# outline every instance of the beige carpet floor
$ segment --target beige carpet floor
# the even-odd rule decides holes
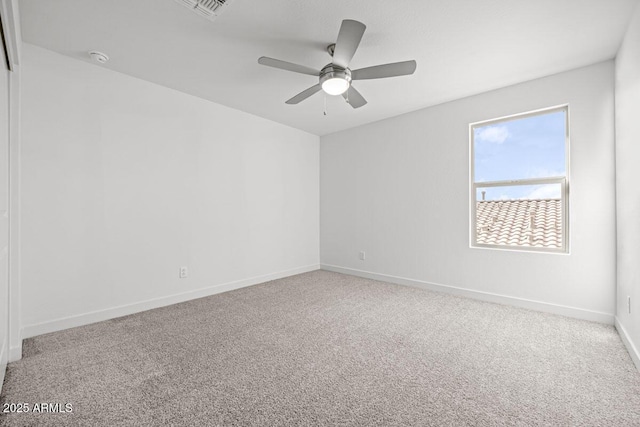
[[[282,426],[286,425],[553,426],[640,426],[640,376],[613,327],[323,271],[316,271],[159,309],[25,340],[23,360],[9,364],[0,403],[72,403],[72,413],[3,414],[0,419],[1,426],[52,425],[112,426],[209,425]]]

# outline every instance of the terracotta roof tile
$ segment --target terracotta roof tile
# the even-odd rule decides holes
[[[477,244],[505,245],[548,248],[562,248],[562,205],[560,199],[526,200],[511,200],[477,201]]]

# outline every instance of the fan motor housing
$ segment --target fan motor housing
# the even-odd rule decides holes
[[[350,85],[352,80],[351,75],[350,69],[346,69],[342,68],[331,63],[323,67],[320,73],[319,80],[320,85],[327,80],[334,78],[338,78],[346,80]]]

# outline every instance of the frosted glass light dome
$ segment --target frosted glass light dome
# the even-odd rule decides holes
[[[344,93],[349,87],[349,82],[343,78],[336,77],[325,80],[322,84],[322,88],[327,94],[332,95],[339,95]]]

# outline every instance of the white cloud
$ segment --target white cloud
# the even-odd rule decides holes
[[[501,144],[510,136],[508,129],[504,126],[488,126],[490,127],[485,127],[477,131],[476,135],[475,135],[478,140],[492,143]]]
[[[535,200],[546,199],[559,199],[561,195],[560,185],[556,185],[550,184],[551,185],[546,185],[538,187],[522,199],[531,199]]]

